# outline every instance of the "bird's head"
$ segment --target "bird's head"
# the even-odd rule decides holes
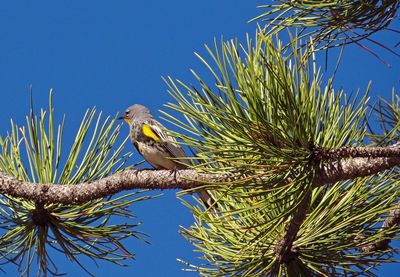
[[[135,104],[127,108],[122,116],[118,117],[118,119],[122,119],[130,125],[131,125],[133,121],[144,121],[152,119],[152,116],[148,108],[142,105],[138,104]]]

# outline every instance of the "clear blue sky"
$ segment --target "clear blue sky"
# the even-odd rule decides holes
[[[88,1],[22,1],[1,1],[0,6],[0,85],[1,101],[0,134],[4,136],[9,129],[9,119],[13,117],[20,125],[28,111],[28,87],[32,83],[36,107],[47,107],[48,90],[53,87],[56,113],[67,116],[67,127],[71,132],[76,129],[86,109],[95,106],[106,114],[113,115],[118,111],[123,111],[129,104],[140,103],[149,106],[157,117],[164,103],[171,101],[161,77],[169,75],[189,83],[193,81],[189,68],[203,73],[204,69],[192,52],[205,53],[203,44],[212,44],[214,37],[238,38],[243,42],[246,33],[254,34],[257,25],[245,23],[260,12],[255,7],[265,1],[214,0],[194,1]],[[194,262],[199,254],[193,252],[193,247],[178,234],[179,225],[188,226],[192,223],[192,215],[175,197],[175,192],[166,192],[163,197],[132,206],[132,210],[144,224],[141,229],[151,235],[151,246],[131,240],[126,243],[127,248],[137,254],[136,261],[130,261],[128,267],[123,268],[107,263],[100,263],[98,269],[88,260],[89,269],[97,276],[110,276],[115,273],[121,276],[196,276],[196,274],[181,272],[182,265],[175,258],[181,258]],[[352,93],[359,88],[364,91],[369,81],[373,81],[371,95],[388,97],[393,87],[399,88],[400,65],[399,58],[379,50],[380,55],[393,65],[390,69],[358,47],[348,47],[345,52],[344,61],[337,75],[335,87]],[[83,271],[61,256],[57,259],[61,270],[75,276]],[[399,266],[383,267],[380,276],[391,276]],[[394,34],[381,36],[391,45],[399,40]],[[10,277],[16,273],[14,267],[4,267]],[[131,162],[141,159],[136,154]],[[66,138],[72,139],[67,131]],[[126,149],[134,150],[129,144]]]

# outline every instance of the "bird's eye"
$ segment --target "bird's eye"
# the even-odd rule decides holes
[[[129,113],[129,111],[127,109],[125,112],[125,115],[128,115]]]

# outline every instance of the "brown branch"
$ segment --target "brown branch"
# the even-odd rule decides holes
[[[400,164],[400,158],[353,158],[334,161],[321,165],[318,171],[317,177],[314,181],[314,186],[319,186],[358,177],[362,177],[378,173],[383,170],[389,169]],[[286,229],[284,236],[276,243],[274,252],[277,262],[276,266],[282,263],[287,263],[294,259],[298,254],[298,250],[293,248],[293,244],[301,225],[304,221],[309,207],[311,194],[309,191],[299,204],[290,221]],[[385,221],[381,229],[385,230],[400,222],[400,204],[395,210],[391,211],[390,215]],[[386,249],[391,239],[385,239],[362,249],[363,252],[373,251],[379,249]],[[378,152],[382,149],[378,149],[372,153]],[[362,151],[359,153],[367,153]]]
[[[341,181],[352,179],[359,177],[364,177],[375,174],[381,171],[390,169],[396,166],[400,165],[400,156],[395,158],[352,158],[329,162],[321,164],[318,170],[317,178],[314,181],[314,186],[318,186],[335,183]]]
[[[21,181],[0,172],[0,194],[5,194],[14,197],[33,201],[42,205],[51,203],[72,204],[77,204],[112,195],[125,190],[140,189],[192,189],[212,183],[225,182],[235,179],[232,175],[198,173],[194,170],[187,169],[174,172],[167,170],[127,170],[90,183],[84,183],[76,185],[38,184]],[[359,157],[326,162],[319,167],[317,177],[314,181],[314,187],[360,177],[371,175],[400,165],[400,157],[370,158]],[[289,262],[296,254],[296,249],[292,249],[298,231],[306,216],[309,204],[310,193],[309,191],[297,208],[282,238],[275,246],[275,254],[278,262]],[[400,223],[400,203],[397,208],[390,212],[380,231],[384,231]],[[363,252],[368,252],[386,249],[390,242],[389,238],[361,248]]]
[[[390,147],[344,147],[333,149],[327,149],[319,147],[315,147],[311,149],[313,153],[314,158],[319,161],[328,160],[337,160],[345,158],[400,158],[400,150],[399,146],[393,147],[393,145]]]
[[[314,180],[314,185],[317,186],[328,184],[355,178],[358,177],[363,177],[375,174],[381,171],[390,169],[396,166],[400,165],[400,157],[386,158],[353,158],[336,161],[321,165],[319,169],[317,179]],[[400,224],[400,204],[398,204],[396,208],[391,211],[378,232],[383,232],[396,225]],[[360,248],[361,252],[365,253],[372,252],[379,250],[384,250],[388,248],[391,239],[387,238],[374,242],[374,243]],[[358,241],[361,238],[357,238]]]
[[[180,170],[173,173],[167,170],[130,170],[121,172],[90,183],[84,183],[77,185],[69,185],[37,184],[20,181],[4,174],[0,173],[0,193],[16,197],[43,203],[55,203],[72,204],[83,203],[94,199],[112,195],[124,190],[139,189],[189,189],[198,187],[208,183],[225,181],[229,181],[229,176],[218,174],[209,174],[199,173],[194,170]],[[315,186],[318,186],[344,180],[371,175],[383,170],[389,169],[400,164],[400,158],[376,158],[372,159],[364,158],[354,158],[330,163],[320,167],[318,176],[315,182]]]
[[[174,172],[167,170],[127,170],[95,181],[90,183],[83,183],[76,185],[38,184],[20,181],[13,177],[0,173],[0,194],[6,194],[13,197],[21,198],[43,204],[57,203],[64,204],[79,204],[92,200],[112,195],[125,190],[140,189],[189,189],[203,186],[207,183],[217,180],[221,180],[221,175],[215,174],[207,174],[199,173],[194,170],[181,170]]]
[[[73,185],[38,184],[20,181],[15,178],[0,172],[0,194],[6,194],[13,197],[29,200],[44,204],[54,203],[69,204],[77,204],[82,203],[99,198],[112,195],[125,190],[140,189],[190,189],[203,186],[207,183],[229,182],[234,179],[232,175],[200,173],[194,170],[188,169],[174,172],[167,170],[129,170],[109,176],[93,182]],[[383,170],[389,169],[400,164],[400,158],[353,158],[337,161],[332,161],[322,165],[319,169],[317,177],[314,182],[314,186],[319,186],[336,182],[375,174]]]
[[[309,190],[299,204],[286,228],[284,236],[276,243],[274,251],[275,253],[275,257],[277,261],[277,266],[282,263],[288,263],[294,259],[298,254],[296,250],[297,249],[293,249],[293,243],[296,237],[301,225],[305,221],[306,217],[309,207],[311,199],[311,190]]]
[[[389,212],[389,214],[382,226],[378,232],[384,232],[389,229],[400,224],[400,204],[398,204],[395,209]],[[373,252],[379,250],[384,250],[388,248],[391,240],[390,238],[384,238],[386,239],[379,240],[375,242],[372,244],[365,246],[361,248],[361,252],[366,253]],[[396,233],[392,233],[389,237],[393,237]]]

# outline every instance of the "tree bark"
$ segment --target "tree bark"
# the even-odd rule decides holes
[[[33,201],[44,204],[54,203],[67,204],[75,204],[84,203],[91,200],[112,195],[125,190],[140,189],[189,189],[196,188],[210,184],[222,182],[228,182],[234,179],[232,175],[200,173],[192,169],[187,169],[174,172],[168,170],[127,170],[90,183],[83,183],[75,185],[39,184],[21,181],[0,172],[0,193],[15,197]],[[400,158],[351,158],[338,161],[332,161],[322,164],[319,169],[317,176],[314,182],[314,186],[319,186],[336,182],[375,174],[381,171],[389,169],[400,164]]]
[[[220,174],[200,173],[192,169],[178,170],[173,172],[169,170],[142,170],[128,170],[88,183],[83,183],[75,185],[39,184],[21,181],[0,172],[0,194],[5,194],[14,197],[33,201],[38,204],[43,205],[52,203],[69,204],[80,204],[92,200],[113,195],[124,190],[141,189],[192,189],[212,184],[218,186],[239,178],[231,175]],[[377,157],[371,158],[359,157],[332,161],[322,162],[318,170],[313,185],[315,187],[355,178],[368,176],[400,165],[400,157]],[[282,262],[290,251],[298,230],[305,218],[305,214],[307,210],[309,197],[305,197],[302,204],[298,208],[287,231],[281,241],[277,242],[276,249],[276,258]],[[381,229],[383,231],[400,223],[400,205],[393,210],[385,221]],[[362,252],[369,252],[389,247],[390,238],[362,248]]]

